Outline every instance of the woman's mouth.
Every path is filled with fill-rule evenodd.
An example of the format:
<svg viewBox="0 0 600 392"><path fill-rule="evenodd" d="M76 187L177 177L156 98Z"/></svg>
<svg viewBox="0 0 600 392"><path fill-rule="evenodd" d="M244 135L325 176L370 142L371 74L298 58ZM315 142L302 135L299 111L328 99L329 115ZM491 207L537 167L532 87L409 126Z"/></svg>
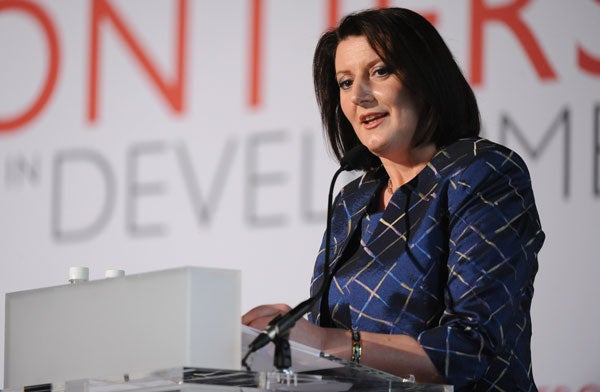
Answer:
<svg viewBox="0 0 600 392"><path fill-rule="evenodd" d="M360 116L359 120L363 124L365 128L370 129L375 127L379 125L388 114L389 113L371 113Z"/></svg>

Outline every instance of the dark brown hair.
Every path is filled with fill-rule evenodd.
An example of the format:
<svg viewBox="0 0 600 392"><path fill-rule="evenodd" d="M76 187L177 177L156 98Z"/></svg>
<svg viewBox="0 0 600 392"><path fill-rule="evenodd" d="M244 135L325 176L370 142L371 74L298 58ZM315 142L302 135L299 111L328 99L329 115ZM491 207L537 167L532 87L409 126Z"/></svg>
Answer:
<svg viewBox="0 0 600 392"><path fill-rule="evenodd" d="M364 36L383 62L396 74L411 93L419 109L419 121L413 142L414 147L432 142L441 147L461 138L477 136L480 130L479 112L475 96L447 46L433 25L416 12L402 8L387 8L362 11L344 17L338 27L323 34L317 44L313 61L313 74L315 93L326 135L333 152L339 161L352 148L360 143L351 125L342 112L340 106L339 87L335 77L335 54L340 41L350 36ZM378 166L381 161L373 155L363 169Z"/></svg>

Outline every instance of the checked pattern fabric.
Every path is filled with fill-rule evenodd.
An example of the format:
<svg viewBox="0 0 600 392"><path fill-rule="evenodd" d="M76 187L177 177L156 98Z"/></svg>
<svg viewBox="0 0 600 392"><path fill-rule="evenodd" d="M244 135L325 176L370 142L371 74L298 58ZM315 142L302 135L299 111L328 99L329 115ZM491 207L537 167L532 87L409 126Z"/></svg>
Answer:
<svg viewBox="0 0 600 392"><path fill-rule="evenodd" d="M481 138L471 138L458 141L440 150L420 174L396 191L385 210L380 212L373 207L388 178L382 167L368 173L344 186L335 199L332 221L331 270L337 268L328 293L329 314L335 327L390 334L407 334L417 339L439 371L457 391L536 391L531 368L530 340L532 332L530 314L534 278L538 268L537 255L545 239L535 205L529 172L523 160L510 149ZM324 241L315 264L310 292L317 292L323 281ZM317 304L308 318L319 325L321 316Z"/></svg>

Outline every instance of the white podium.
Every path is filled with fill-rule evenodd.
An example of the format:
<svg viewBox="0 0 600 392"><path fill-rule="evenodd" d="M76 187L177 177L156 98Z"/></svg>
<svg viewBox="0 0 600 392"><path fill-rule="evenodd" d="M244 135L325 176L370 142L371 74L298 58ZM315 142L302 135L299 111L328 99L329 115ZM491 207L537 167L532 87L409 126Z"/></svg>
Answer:
<svg viewBox="0 0 600 392"><path fill-rule="evenodd" d="M240 275L239 271L189 267L185 267L135 275L11 293L6 295L5 362L5 392L115 392L276 391L453 391L451 386L421 384L327 355L312 348L291 342L292 367L283 371L273 367L273 345L268 345L254 353L249 362L251 370L241 369L242 353L259 332L241 325L241 308Z"/></svg>
<svg viewBox="0 0 600 392"><path fill-rule="evenodd" d="M241 347L241 278L240 271L191 267L185 267L166 270L11 293L6 294L4 385L8 388L101 376L115 375L182 366L240 369Z"/></svg>

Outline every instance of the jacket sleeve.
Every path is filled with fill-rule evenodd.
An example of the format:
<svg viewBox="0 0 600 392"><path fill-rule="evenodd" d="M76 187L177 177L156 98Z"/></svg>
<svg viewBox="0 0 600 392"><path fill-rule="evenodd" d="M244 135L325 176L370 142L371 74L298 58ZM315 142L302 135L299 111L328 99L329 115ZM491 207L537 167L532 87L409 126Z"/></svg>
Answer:
<svg viewBox="0 0 600 392"><path fill-rule="evenodd" d="M529 346L531 332L529 311L533 292L533 281L538 268L537 254L544 240L533 196L528 170L519 156L511 151L485 151L450 179L447 195L449 216L449 255L447 263L447 283L444 294L445 309L438 326L419 333L418 340L442 375L459 390L484 376L491 362L499 359L508 363L515 360L530 361ZM503 353L513 353L515 358L498 358Z"/></svg>

